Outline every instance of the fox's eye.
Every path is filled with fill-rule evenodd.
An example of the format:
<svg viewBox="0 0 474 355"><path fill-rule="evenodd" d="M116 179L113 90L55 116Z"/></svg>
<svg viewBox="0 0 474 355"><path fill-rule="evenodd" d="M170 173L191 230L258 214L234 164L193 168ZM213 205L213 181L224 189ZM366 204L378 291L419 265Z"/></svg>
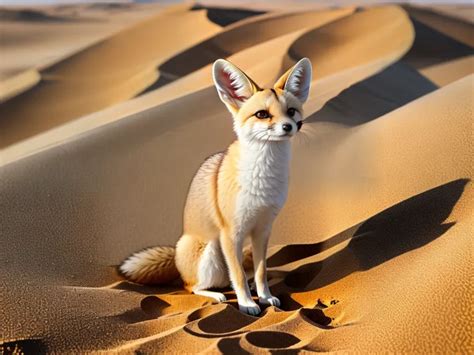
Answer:
<svg viewBox="0 0 474 355"><path fill-rule="evenodd" d="M287 113L289 117L293 117L295 115L296 111L296 109L294 108L289 108L287 111Z"/></svg>
<svg viewBox="0 0 474 355"><path fill-rule="evenodd" d="M270 118L270 113L268 111L264 110L261 110L257 112L256 111L255 115L257 118L262 119Z"/></svg>

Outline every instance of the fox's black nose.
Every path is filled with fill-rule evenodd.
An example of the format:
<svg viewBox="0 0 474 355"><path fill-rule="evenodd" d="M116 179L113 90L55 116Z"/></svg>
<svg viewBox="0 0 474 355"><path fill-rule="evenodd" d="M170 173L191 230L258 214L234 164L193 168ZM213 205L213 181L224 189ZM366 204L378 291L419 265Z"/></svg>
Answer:
<svg viewBox="0 0 474 355"><path fill-rule="evenodd" d="M292 125L288 123L286 123L282 125L282 129L286 132L291 132L292 128Z"/></svg>

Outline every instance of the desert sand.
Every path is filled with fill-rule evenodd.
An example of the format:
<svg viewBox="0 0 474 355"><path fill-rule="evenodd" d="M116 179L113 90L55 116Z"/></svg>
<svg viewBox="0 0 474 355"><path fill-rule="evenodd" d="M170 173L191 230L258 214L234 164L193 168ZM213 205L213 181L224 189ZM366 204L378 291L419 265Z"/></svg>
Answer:
<svg viewBox="0 0 474 355"><path fill-rule="evenodd" d="M469 353L474 351L472 337L472 266L474 145L472 128L474 95L472 26L464 16L455 16L456 10L394 5L326 8L322 5L298 13L278 2L278 10L260 14L218 9L194 9L188 4L156 9L154 15L137 14L135 22L85 47L53 48L58 57L44 68L27 61L22 70L37 73L36 79L7 76L0 83L11 90L0 105L0 281L0 348L27 352L214 353L262 353L280 350L291 351L381 353ZM178 283L160 287L137 285L121 279L115 267L132 252L151 245L173 245L180 236L183 205L192 176L206 156L226 148L234 138L231 119L212 85L210 66L214 59L224 56L242 68L258 83L268 87L288 67L304 56L310 58L315 70L303 128L294 139L289 198L274 226L268 260L271 291L282 300L281 308L269 307L257 318L239 313L232 289L225 290L229 302L215 305L209 298L186 293ZM22 59L24 54L13 46L0 49ZM59 16L61 9L52 8L41 13ZM217 17L235 22L225 25L213 22ZM10 14L8 26L19 20ZM112 8L100 8L101 16Z"/></svg>
<svg viewBox="0 0 474 355"><path fill-rule="evenodd" d="M113 4L87 4L73 6L69 5L50 7L45 6L33 9L27 7L19 8L0 7L0 46L2 50L2 59L0 63L0 102L30 88L41 80L40 71L112 35L120 30L144 19L162 10L163 6L155 5Z"/></svg>

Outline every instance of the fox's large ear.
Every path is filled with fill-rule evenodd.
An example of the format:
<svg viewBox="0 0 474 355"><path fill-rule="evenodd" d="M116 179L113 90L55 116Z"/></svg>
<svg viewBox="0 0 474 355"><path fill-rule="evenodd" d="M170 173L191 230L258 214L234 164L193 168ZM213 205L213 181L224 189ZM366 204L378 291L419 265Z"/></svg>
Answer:
<svg viewBox="0 0 474 355"><path fill-rule="evenodd" d="M310 61L308 58L304 58L299 61L290 69L284 74L280 77L274 86L276 88L287 91L291 93L303 103L307 100L312 79L312 66Z"/></svg>
<svg viewBox="0 0 474 355"><path fill-rule="evenodd" d="M252 80L233 64L223 59L218 59L213 66L213 77L220 99L225 103L229 110L233 113L237 112L244 102L252 96L259 88Z"/></svg>

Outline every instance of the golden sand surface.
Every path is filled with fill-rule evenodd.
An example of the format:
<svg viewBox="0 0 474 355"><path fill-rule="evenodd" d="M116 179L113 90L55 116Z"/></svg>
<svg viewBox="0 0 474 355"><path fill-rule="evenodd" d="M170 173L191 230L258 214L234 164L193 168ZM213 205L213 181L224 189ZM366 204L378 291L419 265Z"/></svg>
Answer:
<svg viewBox="0 0 474 355"><path fill-rule="evenodd" d="M248 17L225 26L212 22L209 9L194 10L187 4L158 9L152 14L135 13L135 22L107 34L98 43L57 45L52 64L37 68L30 57L19 63L23 77L3 75L0 84L11 90L0 105L0 320L0 352L15 349L30 353L54 352L185 353L266 353L282 350L289 351L380 353L469 353L474 351L472 337L472 264L474 147L472 125L474 103L472 48L467 38L471 29L465 20L438 10L397 6L322 8L299 12L289 9ZM268 260L270 284L273 294L282 300L281 308L269 307L257 318L238 312L234 291L224 290L229 301L215 305L211 299L187 293L178 283L160 287L138 285L123 280L114 269L130 253L151 245L173 245L180 236L183 207L189 183L205 157L224 149L234 140L231 117L219 100L210 75L212 61L220 56L228 58L264 87L270 85L283 71L304 56L310 58L315 72L305 111L306 120L300 133L294 138L289 197L274 226ZM89 8L74 26L84 26L85 18L114 12L123 22L125 9ZM26 44L9 47L8 58L24 58ZM64 18L72 9L51 8L42 15ZM27 26L10 14L10 20L0 20L1 26ZM40 25L51 32L56 24L43 19ZM240 12L220 12L218 16L240 16Z"/></svg>

